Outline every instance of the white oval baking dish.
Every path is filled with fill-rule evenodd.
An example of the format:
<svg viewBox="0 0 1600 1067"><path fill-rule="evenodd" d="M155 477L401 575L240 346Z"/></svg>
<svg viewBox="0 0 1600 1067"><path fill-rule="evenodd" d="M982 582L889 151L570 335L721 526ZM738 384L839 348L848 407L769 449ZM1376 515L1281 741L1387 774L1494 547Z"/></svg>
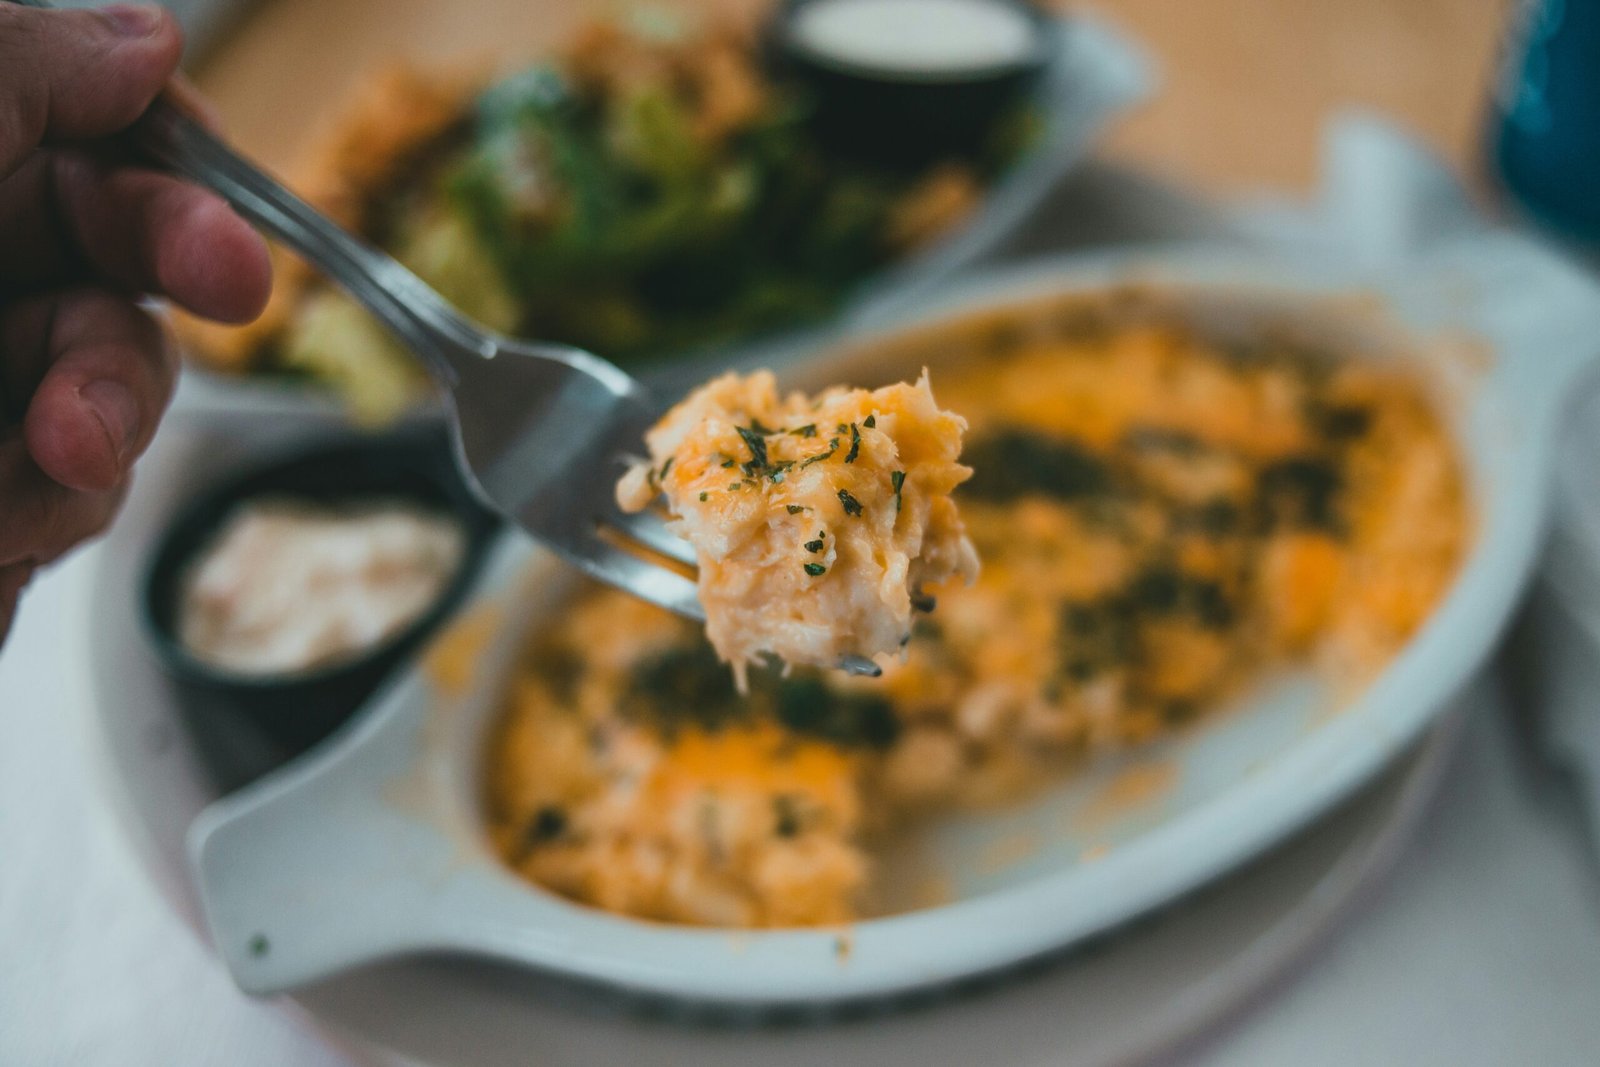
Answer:
<svg viewBox="0 0 1600 1067"><path fill-rule="evenodd" d="M483 841L477 809L481 729L498 706L507 672L527 630L557 607L564 581L543 554L514 539L502 546L475 612L497 612L496 633L465 695L441 694L424 666L401 678L328 748L210 807L191 829L190 844L206 914L219 951L242 988L260 993L282 990L364 962L417 951L478 954L648 994L747 1006L829 1002L901 992L981 973L1086 939L1186 892L1285 837L1363 783L1417 738L1491 650L1528 577L1542 537L1553 432L1565 395L1594 347L1588 330L1600 290L1536 243L1507 233L1464 233L1437 241L1385 271L1221 244L1047 261L985 276L938 298L939 318L1044 294L1095 289L1132 280L1164 287L1211 313L1284 316L1337 325L1358 340L1397 325L1429 342L1478 509L1475 541L1455 585L1428 623L1370 687L1337 715L1318 714L1324 694L1305 678L1288 679L1194 729L1127 758L1099 765L1017 810L953 820L929 839L955 890L952 903L831 929L734 932L643 923L576 905L529 885L502 867ZM1177 770L1175 787L1084 832L1080 816L1129 760L1168 760ZM998 842L1031 834L1038 846L1009 865L990 863ZM845 368L826 360L788 377L799 385L837 379ZM1536 278L1537 303L1501 295L1527 291Z"/></svg>

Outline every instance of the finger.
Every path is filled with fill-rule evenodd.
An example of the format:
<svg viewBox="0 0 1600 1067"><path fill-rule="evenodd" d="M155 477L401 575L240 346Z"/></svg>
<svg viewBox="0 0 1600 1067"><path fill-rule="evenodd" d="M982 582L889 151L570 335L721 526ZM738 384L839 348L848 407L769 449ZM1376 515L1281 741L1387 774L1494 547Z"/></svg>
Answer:
<svg viewBox="0 0 1600 1067"><path fill-rule="evenodd" d="M70 140L100 137L128 127L147 107L178 67L183 37L174 17L157 7L118 5L98 10L43 11L0 2L0 175L9 174L35 147L48 140Z"/></svg>
<svg viewBox="0 0 1600 1067"><path fill-rule="evenodd" d="M0 644L3 644L8 634L23 590L32 576L34 569L32 564L20 563L0 568Z"/></svg>
<svg viewBox="0 0 1600 1067"><path fill-rule="evenodd" d="M13 438L0 446L0 490L5 496L5 521L0 524L0 568L21 564L36 565L51 562L84 540L104 529L121 501L123 490L121 484L109 490L87 492L70 489L44 474L20 439Z"/></svg>
<svg viewBox="0 0 1600 1067"><path fill-rule="evenodd" d="M164 295L200 316L228 322L245 322L258 315L270 292L271 267L264 241L219 197L172 176L75 151L40 152L0 186L0 284L33 286L99 278L131 290Z"/></svg>
<svg viewBox="0 0 1600 1067"><path fill-rule="evenodd" d="M34 361L40 369L22 422L27 451L45 475L69 489L104 492L119 484L149 442L173 391L177 364L166 335L153 317L125 299L99 290L79 290L34 298L8 314L0 336L9 351L23 353L23 362ZM8 393L20 394L26 382L9 382Z"/></svg>
<svg viewBox="0 0 1600 1067"><path fill-rule="evenodd" d="M165 90L167 100L212 133L219 136L224 136L224 126L220 112L183 73L179 72L170 79Z"/></svg>

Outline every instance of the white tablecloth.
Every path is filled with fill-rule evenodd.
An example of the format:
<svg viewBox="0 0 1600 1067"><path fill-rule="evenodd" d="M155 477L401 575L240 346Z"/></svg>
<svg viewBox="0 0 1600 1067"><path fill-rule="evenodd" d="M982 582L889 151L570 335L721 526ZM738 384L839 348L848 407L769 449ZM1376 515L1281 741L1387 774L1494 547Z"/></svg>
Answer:
<svg viewBox="0 0 1600 1067"><path fill-rule="evenodd" d="M1487 687L1472 702L1463 744L1422 833L1398 868L1327 944L1268 996L1184 1051L1179 1060L1220 1064L1593 1064L1600 1043L1600 874L1562 780L1531 758L1498 687ZM245 998L168 908L139 869L97 780L88 738L82 643L65 600L73 575L55 572L29 593L19 628L0 656L0 1065L7 1067L329 1067L346 1062L271 1006Z"/></svg>
<svg viewBox="0 0 1600 1067"><path fill-rule="evenodd" d="M1270 994L1180 1053L1181 1060L1221 1064L1592 1064L1600 1061L1600 869L1565 780L1532 756L1514 700L1488 685L1473 699L1464 742L1428 823L1399 867L1327 944ZM66 593L81 587L68 572L47 574L27 595L19 627L0 654L0 1067L286 1067L321 1067L346 1062L273 1008L243 997L148 882L120 833L90 757L84 639ZM1205 212L1127 174L1093 169L1063 192L1051 227L1030 232L1032 249L1204 231Z"/></svg>

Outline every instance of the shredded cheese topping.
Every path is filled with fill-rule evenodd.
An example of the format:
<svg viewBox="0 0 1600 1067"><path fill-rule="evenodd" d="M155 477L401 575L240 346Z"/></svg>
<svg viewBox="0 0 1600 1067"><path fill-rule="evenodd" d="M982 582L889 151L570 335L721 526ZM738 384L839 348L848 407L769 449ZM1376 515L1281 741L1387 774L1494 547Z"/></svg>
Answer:
<svg viewBox="0 0 1600 1067"><path fill-rule="evenodd" d="M780 396L771 372L728 374L702 387L671 410L647 436L650 459L631 468L618 485L618 503L635 512L662 498L672 518L670 527L693 545L699 564L699 589L710 641L743 686L747 666L770 654L791 665L837 666L845 656L873 657L899 653L910 638L913 609L930 604L922 590L957 576L971 582L979 566L950 494L972 472L957 461L966 422L937 406L925 370L919 381L871 390L832 389L812 399L798 392Z"/></svg>

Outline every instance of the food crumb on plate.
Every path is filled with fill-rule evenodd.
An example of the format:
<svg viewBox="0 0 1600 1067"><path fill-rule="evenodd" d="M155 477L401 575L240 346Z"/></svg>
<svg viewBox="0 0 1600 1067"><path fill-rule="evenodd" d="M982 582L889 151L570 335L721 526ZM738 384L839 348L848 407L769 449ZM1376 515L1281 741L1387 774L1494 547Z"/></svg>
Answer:
<svg viewBox="0 0 1600 1067"><path fill-rule="evenodd" d="M450 700L458 698L467 691L481 658L503 621L504 611L499 602L488 602L477 606L450 624L428 649L423 661L424 672L440 696Z"/></svg>

